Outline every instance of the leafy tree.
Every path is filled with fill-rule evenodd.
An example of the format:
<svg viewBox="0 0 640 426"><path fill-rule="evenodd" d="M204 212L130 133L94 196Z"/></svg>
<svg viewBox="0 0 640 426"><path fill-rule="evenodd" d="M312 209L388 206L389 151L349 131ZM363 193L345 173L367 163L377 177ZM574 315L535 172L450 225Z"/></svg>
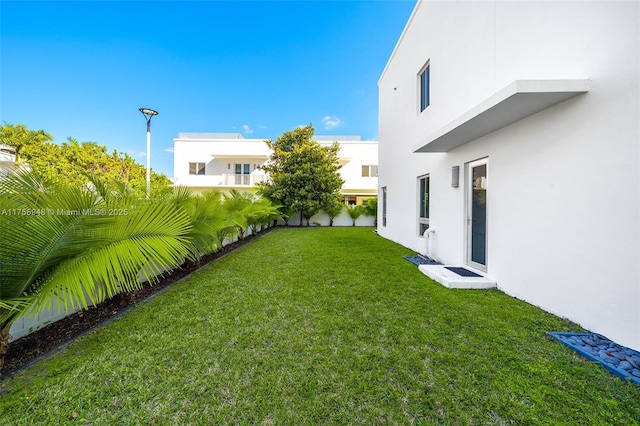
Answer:
<svg viewBox="0 0 640 426"><path fill-rule="evenodd" d="M0 126L0 143L10 146L15 147L15 165L18 166L21 162L21 154L25 147L30 147L33 145L43 144L52 140L52 136L42 130L34 131L28 129L24 124L13 125L5 122L3 126Z"/></svg>
<svg viewBox="0 0 640 426"><path fill-rule="evenodd" d="M273 153L267 163L260 167L269 174L268 180L259 184L258 193L275 203L301 213L300 227L304 218L310 218L316 211L329 209L338 195L344 182L340 176L338 171L340 167L338 160L339 145L335 143L330 146L323 146L312 140L314 128L310 125L285 132L282 136L278 137L275 143L271 140L265 141Z"/></svg>
<svg viewBox="0 0 640 426"><path fill-rule="evenodd" d="M93 142L79 142L72 138L60 144L54 143L50 135L41 130L37 131L28 130L23 124L14 125L5 123L0 129L0 143L16 147L16 162L22 160L26 161L34 172L50 180L64 179L67 184L84 185L89 181L88 175L93 175L107 183L119 182L125 184L141 196L146 194L146 168L127 154L116 151L109 153L106 147ZM151 177L152 197L167 196L171 194L170 181L165 175L152 172Z"/></svg>
<svg viewBox="0 0 640 426"><path fill-rule="evenodd" d="M20 171L0 180L0 233L3 239L0 249L0 371L7 348L11 325L18 318L28 312L34 314L46 307L51 307L54 297L58 296L58 306L76 305L84 308L120 293L141 287L140 273L151 283L164 270L178 265L193 250L188 237L191 228L188 215L173 203L161 200L148 200L132 196L130 192L122 191L123 185L110 185L93 178L91 185L74 186L40 177L32 172Z"/></svg>
<svg viewBox="0 0 640 426"><path fill-rule="evenodd" d="M361 216L366 213L366 208L362 205L349 205L351 206L346 206L346 210L348 214L352 220L352 226L356 226L356 220Z"/></svg>

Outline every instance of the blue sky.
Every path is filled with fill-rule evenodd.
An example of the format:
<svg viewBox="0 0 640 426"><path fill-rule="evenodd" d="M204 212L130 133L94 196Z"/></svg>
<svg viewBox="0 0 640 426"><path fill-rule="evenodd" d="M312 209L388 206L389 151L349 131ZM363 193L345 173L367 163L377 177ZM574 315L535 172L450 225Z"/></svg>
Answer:
<svg viewBox="0 0 640 426"><path fill-rule="evenodd" d="M0 121L48 131L58 143L70 136L80 141L92 141L131 155L142 164L146 164L146 124L138 108L147 106L160 112L151 122L152 138L151 162L153 169L173 177L173 140L179 132L240 132L247 138L273 139L299 125L313 124L318 135L361 135L364 139L377 140L377 81L415 5L415 0L315 1L0 1L0 6Z"/></svg>

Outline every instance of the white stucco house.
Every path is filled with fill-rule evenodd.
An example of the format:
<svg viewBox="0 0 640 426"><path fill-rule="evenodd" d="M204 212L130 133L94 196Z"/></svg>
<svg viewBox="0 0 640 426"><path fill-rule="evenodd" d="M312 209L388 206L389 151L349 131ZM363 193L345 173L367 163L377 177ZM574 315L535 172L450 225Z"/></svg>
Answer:
<svg viewBox="0 0 640 426"><path fill-rule="evenodd" d="M226 191L234 188L241 191L251 191L257 183L266 180L265 172L259 168L270 158L271 152L263 139L246 139L239 133L180 133L174 140L174 184L186 186L198 193L214 188ZM341 165L340 173L345 182L341 190L347 204L362 204L365 199L377 196L378 141L362 141L360 136L319 136L313 137L319 143L329 145L335 141L340 143L339 161Z"/></svg>
<svg viewBox="0 0 640 426"><path fill-rule="evenodd" d="M447 265L462 267L483 277L483 282L632 348L640 347L640 1L482 1L456 2L419 0L379 80L379 234ZM423 272L449 287L466 287L441 267L422 266Z"/></svg>
<svg viewBox="0 0 640 426"><path fill-rule="evenodd" d="M259 139L246 139L239 133L179 133L178 137L174 139L174 184L188 187L198 193L214 188L225 190L236 189L241 190L248 190L265 179L264 172L257 168L269 158L270 151L264 141Z"/></svg>

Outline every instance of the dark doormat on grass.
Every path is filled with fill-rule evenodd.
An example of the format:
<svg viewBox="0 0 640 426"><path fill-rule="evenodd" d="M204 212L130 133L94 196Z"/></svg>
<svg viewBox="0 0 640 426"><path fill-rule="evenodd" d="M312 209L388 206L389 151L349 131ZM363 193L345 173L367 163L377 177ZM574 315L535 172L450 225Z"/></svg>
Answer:
<svg viewBox="0 0 640 426"><path fill-rule="evenodd" d="M440 263L432 259L427 257L420 254L416 254L418 255L408 256L403 256L404 258L405 259L419 266L420 265L440 265Z"/></svg>
<svg viewBox="0 0 640 426"><path fill-rule="evenodd" d="M473 272L461 267L444 267L447 269L461 276L466 277L481 277L483 276Z"/></svg>
<svg viewBox="0 0 640 426"><path fill-rule="evenodd" d="M623 379L628 379L640 386L640 352L620 345L599 334L587 333L549 332L548 334L554 338L577 352L581 355L593 361L598 362L614 374Z"/></svg>

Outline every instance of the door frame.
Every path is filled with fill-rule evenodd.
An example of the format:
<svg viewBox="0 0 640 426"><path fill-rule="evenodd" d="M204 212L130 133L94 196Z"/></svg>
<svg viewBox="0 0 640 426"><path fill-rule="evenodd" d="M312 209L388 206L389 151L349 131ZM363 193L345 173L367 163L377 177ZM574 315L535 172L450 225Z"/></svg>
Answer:
<svg viewBox="0 0 640 426"><path fill-rule="evenodd" d="M486 184L487 198L488 200L489 166L489 158L485 157L480 159L472 161L466 164L465 201L465 234L466 238L465 245L465 264L480 271L487 272L489 256L488 249L488 240L489 236L487 223L488 225L489 205L487 200L485 216L485 265L472 260L472 222L471 217L472 213L473 181L473 168L484 165L486 168Z"/></svg>

